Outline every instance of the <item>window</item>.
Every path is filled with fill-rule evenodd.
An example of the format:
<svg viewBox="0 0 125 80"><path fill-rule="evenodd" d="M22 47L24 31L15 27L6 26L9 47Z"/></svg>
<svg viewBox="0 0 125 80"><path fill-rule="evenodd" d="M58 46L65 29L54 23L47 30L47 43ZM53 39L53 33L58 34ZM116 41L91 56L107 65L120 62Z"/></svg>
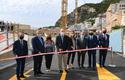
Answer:
<svg viewBox="0 0 125 80"><path fill-rule="evenodd" d="M125 7L125 5L122 5L122 7Z"/></svg>
<svg viewBox="0 0 125 80"><path fill-rule="evenodd" d="M5 23L1 21L0 24L1 25L3 25Z"/></svg>

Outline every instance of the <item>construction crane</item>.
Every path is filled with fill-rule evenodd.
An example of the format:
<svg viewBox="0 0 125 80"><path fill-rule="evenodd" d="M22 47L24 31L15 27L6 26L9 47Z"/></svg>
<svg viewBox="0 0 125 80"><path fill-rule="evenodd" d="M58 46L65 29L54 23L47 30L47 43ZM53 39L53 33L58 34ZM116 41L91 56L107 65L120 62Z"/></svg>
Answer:
<svg viewBox="0 0 125 80"><path fill-rule="evenodd" d="M66 29L67 27L67 16L68 4L68 0L62 0L62 10L61 23L61 28Z"/></svg>
<svg viewBox="0 0 125 80"><path fill-rule="evenodd" d="M75 26L78 22L78 0L75 0Z"/></svg>
<svg viewBox="0 0 125 80"><path fill-rule="evenodd" d="M61 23L61 28L66 29L67 28L67 24L68 20L67 22L67 16L68 4L68 0L62 0L62 10ZM79 23L78 22L78 9L77 11L78 7L78 0L75 0L75 24Z"/></svg>

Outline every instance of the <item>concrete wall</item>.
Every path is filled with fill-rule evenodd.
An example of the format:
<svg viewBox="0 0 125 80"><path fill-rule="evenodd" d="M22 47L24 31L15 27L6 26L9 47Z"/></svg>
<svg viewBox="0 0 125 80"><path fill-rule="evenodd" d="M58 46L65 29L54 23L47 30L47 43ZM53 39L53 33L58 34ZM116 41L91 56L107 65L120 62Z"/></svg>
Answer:
<svg viewBox="0 0 125 80"><path fill-rule="evenodd" d="M123 42L122 37L123 29L118 29L120 30L115 30L110 33L110 46L113 47L113 51L117 52L121 52L122 54L123 49L122 40Z"/></svg>

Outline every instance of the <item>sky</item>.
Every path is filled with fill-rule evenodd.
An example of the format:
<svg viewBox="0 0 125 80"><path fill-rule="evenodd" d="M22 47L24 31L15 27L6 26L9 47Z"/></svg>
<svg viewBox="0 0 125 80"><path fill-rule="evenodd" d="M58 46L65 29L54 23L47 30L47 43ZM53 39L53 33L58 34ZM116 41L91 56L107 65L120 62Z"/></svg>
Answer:
<svg viewBox="0 0 125 80"><path fill-rule="evenodd" d="M37 27L50 26L55 25L55 22L60 18L61 14L61 1L63 0L0 0L0 21L10 22L17 23L28 24L32 26L33 27ZM79 6L84 4L87 3L98 3L102 1L103 0L78 0L79 2L78 1ZM75 0L68 0L68 13L69 13L74 10L75 6Z"/></svg>

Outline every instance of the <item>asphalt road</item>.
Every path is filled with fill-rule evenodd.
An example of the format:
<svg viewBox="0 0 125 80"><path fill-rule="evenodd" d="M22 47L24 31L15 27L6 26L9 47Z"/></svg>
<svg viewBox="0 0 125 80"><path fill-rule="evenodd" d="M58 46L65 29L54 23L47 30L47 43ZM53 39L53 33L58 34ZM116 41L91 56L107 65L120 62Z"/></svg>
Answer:
<svg viewBox="0 0 125 80"><path fill-rule="evenodd" d="M74 69L70 69L70 71L68 73L64 72L63 73L59 73L58 68L58 60L57 55L54 55L52 64L51 71L49 72L44 71L46 70L45 63L45 59L43 62L42 68L41 70L46 74L44 74L39 77L34 77L33 74L32 67L33 69L33 64L32 59L27 61L25 71L25 75L28 77L25 79L21 79L24 80L124 80L125 78L125 58L121 57L120 56L115 54L113 60L113 64L117 66L115 67L109 67L109 65L111 62L111 54L109 53L107 57L106 66L106 68L102 68L98 67L97 68L94 72L93 70L87 68L83 69L79 69L77 63L77 56L76 54L74 65ZM15 66L11 66L13 67L10 67L6 69L0 71L0 80L16 80L15 75L15 71L16 67ZM89 64L88 63L88 58L86 53L86 56L85 65ZM97 55L97 65L98 63L98 53Z"/></svg>

